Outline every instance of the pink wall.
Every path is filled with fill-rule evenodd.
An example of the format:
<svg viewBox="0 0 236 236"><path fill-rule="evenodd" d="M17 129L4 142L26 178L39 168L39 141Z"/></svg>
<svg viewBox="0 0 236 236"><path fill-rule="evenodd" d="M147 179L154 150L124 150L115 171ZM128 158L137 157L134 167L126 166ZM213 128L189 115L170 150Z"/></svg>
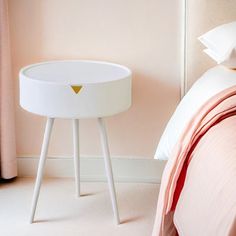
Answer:
<svg viewBox="0 0 236 236"><path fill-rule="evenodd" d="M28 113L20 108L18 104L18 70L25 65L45 60L64 59L89 59L104 60L123 64L131 68L133 72L133 106L128 112L106 119L110 141L111 151L114 156L153 158L157 143L167 121L179 100L180 88L180 1L164 0L37 0L9 0L10 27L16 93L16 103L17 151L19 156L30 155L38 155L41 144L45 119ZM72 154L71 123L67 120L56 121L49 154L63 156ZM92 120L81 120L81 154L86 155L100 155L99 137L96 122Z"/></svg>

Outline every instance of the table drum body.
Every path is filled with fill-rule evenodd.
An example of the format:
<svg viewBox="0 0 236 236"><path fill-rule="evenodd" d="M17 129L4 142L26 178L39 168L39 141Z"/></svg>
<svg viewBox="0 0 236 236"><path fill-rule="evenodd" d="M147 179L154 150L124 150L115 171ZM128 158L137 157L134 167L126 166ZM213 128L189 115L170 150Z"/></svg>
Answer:
<svg viewBox="0 0 236 236"><path fill-rule="evenodd" d="M93 118L109 116L119 113L128 109L131 105L131 71L126 67L116 64L106 62L94 61L84 61L80 60L74 61L69 60L67 61L54 61L34 64L24 68L20 71L20 105L26 110L33 113L44 116L56 118Z"/></svg>

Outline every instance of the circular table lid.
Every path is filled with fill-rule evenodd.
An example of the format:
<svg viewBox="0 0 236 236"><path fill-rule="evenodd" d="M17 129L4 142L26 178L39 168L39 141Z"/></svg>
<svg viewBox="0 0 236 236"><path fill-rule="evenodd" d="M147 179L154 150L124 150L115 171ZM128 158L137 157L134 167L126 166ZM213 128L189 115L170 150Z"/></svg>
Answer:
<svg viewBox="0 0 236 236"><path fill-rule="evenodd" d="M26 67L21 70L20 74L21 74L31 79L38 80L42 82L58 83L63 84L84 84L103 83L118 80L126 77L131 75L131 71L127 67L117 64L106 62L99 61L81 60L67 60L65 61L52 61L35 64Z"/></svg>

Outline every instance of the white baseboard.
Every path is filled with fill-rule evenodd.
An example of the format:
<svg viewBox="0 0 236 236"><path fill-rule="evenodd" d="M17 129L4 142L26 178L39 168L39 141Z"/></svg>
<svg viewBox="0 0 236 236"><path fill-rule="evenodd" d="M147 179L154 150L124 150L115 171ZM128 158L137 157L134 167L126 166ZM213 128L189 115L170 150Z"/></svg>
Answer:
<svg viewBox="0 0 236 236"><path fill-rule="evenodd" d="M152 159L142 158L112 158L112 162L113 168L114 178L116 182L131 182L154 183L160 183L162 173L166 162ZM104 165L102 157L81 157L81 181L106 181ZM74 177L73 160L71 157L48 157L47 160L45 169L44 176L51 177ZM36 176L37 169L38 163L38 157L29 157L18 157L18 176L25 177Z"/></svg>

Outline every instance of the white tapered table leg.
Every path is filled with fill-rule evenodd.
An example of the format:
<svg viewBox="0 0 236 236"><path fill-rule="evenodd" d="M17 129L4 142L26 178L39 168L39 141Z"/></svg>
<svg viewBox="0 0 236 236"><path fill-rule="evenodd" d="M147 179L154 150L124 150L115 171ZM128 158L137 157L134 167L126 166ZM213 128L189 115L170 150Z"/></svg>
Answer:
<svg viewBox="0 0 236 236"><path fill-rule="evenodd" d="M79 151L79 120L77 119L73 119L73 137L74 155L74 162L75 178L76 196L79 197L80 195L80 168Z"/></svg>
<svg viewBox="0 0 236 236"><path fill-rule="evenodd" d="M116 222L118 223L116 224L120 224L119 214L118 210L116 194L113 176L112 167L109 149L108 144L108 140L106 131L105 124L102 118L98 118L98 121L100 130L102 149L103 147L104 158L106 173L108 181L109 188L111 199L113 210Z"/></svg>
<svg viewBox="0 0 236 236"><path fill-rule="evenodd" d="M39 161L37 174L34 191L33 196L31 212L30 219L30 223L32 223L34 219L36 208L40 190L43 174L43 172L47 155L49 143L50 138L53 125L54 121L54 118L48 118L47 121L45 130L44 135L43 142L41 150L40 160Z"/></svg>

